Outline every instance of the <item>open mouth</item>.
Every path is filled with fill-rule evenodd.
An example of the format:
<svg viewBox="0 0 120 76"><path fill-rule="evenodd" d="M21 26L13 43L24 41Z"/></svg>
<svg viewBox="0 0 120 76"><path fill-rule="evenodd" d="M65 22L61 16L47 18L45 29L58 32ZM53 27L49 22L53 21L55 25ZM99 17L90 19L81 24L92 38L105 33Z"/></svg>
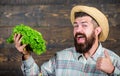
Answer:
<svg viewBox="0 0 120 76"><path fill-rule="evenodd" d="M85 41L85 36L83 35L77 35L76 38L78 43L84 43Z"/></svg>
<svg viewBox="0 0 120 76"><path fill-rule="evenodd" d="M85 36L81 35L77 35L77 38L83 38Z"/></svg>

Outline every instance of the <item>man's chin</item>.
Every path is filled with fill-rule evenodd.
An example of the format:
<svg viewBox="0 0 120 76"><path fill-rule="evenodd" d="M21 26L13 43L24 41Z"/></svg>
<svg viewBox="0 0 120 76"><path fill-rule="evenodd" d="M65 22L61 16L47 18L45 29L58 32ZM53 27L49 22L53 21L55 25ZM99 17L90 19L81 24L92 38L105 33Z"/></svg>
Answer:
<svg viewBox="0 0 120 76"><path fill-rule="evenodd" d="M85 44L85 40L77 40L77 43L80 44Z"/></svg>
<svg viewBox="0 0 120 76"><path fill-rule="evenodd" d="M84 42L77 42L78 45L84 45L86 43Z"/></svg>

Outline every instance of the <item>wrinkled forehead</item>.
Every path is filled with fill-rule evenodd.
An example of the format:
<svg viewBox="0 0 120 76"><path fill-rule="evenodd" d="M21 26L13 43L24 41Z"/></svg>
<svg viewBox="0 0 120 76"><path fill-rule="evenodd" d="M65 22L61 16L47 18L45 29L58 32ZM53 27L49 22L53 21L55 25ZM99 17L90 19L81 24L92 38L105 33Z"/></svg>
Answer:
<svg viewBox="0 0 120 76"><path fill-rule="evenodd" d="M91 17L87 16L82 16L84 17L78 17L74 20L73 24L77 23L81 24L80 23L84 24L82 23L92 23L92 19L93 20Z"/></svg>

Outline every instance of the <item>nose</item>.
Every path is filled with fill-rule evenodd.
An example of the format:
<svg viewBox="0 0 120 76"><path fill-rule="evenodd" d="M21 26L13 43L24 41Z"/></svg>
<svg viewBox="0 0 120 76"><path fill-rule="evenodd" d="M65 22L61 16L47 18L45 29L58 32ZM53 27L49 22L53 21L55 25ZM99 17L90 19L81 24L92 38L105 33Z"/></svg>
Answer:
<svg viewBox="0 0 120 76"><path fill-rule="evenodd" d="M81 25L77 25L79 26L75 29L77 33L78 32L83 33L83 27Z"/></svg>

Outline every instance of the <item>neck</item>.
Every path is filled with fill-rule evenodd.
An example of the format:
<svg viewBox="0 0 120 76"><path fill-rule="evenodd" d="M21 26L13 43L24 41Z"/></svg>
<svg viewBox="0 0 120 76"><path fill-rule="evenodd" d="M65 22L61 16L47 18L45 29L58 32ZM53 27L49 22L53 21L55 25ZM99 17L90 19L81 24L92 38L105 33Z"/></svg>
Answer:
<svg viewBox="0 0 120 76"><path fill-rule="evenodd" d="M97 49L99 45L98 41L95 41L95 42L90 50L86 53L84 53L85 58L87 59L89 57L93 56Z"/></svg>

